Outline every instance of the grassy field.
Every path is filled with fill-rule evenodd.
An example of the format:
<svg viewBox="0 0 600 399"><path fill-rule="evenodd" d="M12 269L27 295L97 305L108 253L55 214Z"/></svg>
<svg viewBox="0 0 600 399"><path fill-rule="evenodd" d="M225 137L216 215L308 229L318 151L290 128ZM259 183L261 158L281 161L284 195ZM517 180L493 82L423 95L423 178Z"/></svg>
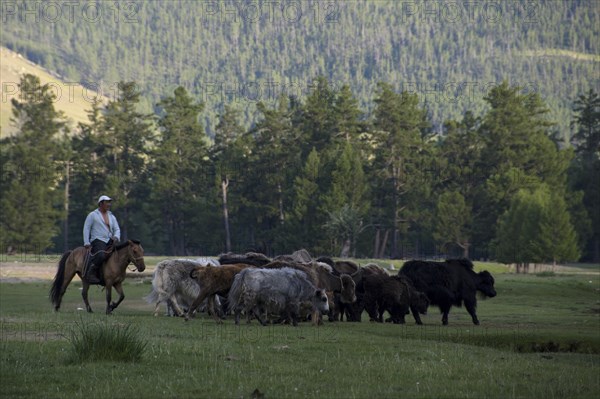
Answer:
<svg viewBox="0 0 600 399"><path fill-rule="evenodd" d="M95 398L169 398L196 397L219 398L251 398L256 389L267 398L321 397L326 398L541 398L595 398L600 392L600 280L597 268L591 274L519 275L496 272L497 298L479 301L480 326L473 326L465 310L454 308L450 315L450 326L442 327L440 314L433 307L424 319L425 326L414 326L411 316L405 326L373 323L326 323L318 328L305 323L296 328L285 325L262 327L255 323L236 327L230 319L220 326L203 314L187 323L183 319L152 316L153 307L142 300L150 290L148 279L129 279L124 287L126 299L111 317L104 316L104 292L97 288L90 290L91 305L97 313L89 314L79 310L83 305L77 280L69 287L60 312L54 313L48 300L49 281L29 283L0 283L0 397ZM147 345L141 361L128 363L112 361L73 363L72 347L67 338L75 326L82 323L113 328L133 326Z"/></svg>

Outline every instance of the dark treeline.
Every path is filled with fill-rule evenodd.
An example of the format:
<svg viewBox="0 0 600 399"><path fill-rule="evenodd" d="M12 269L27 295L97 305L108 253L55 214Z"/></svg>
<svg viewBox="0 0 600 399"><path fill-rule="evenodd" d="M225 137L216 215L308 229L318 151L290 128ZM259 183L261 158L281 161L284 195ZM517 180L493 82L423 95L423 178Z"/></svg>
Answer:
<svg viewBox="0 0 600 399"><path fill-rule="evenodd" d="M433 129L441 133L445 119L460 119L467 110L479 114L485 111L487 90L504 80L540 94L549 108L563 138L570 139L571 99L598 83L600 8L595 0L560 1L552 0L479 1L313 0L294 1L232 0L199 1L193 0L84 2L69 2L16 0L4 5L0 29L2 44L50 70L58 72L66 81L79 82L110 96L117 81L137 81L144 96L140 100L144 112L159 112L154 105L180 85L206 105L203 115L205 130L212 138L223 103L237 103L241 125L248 127L257 122L256 104L259 100L273 106L280 93L307 96L311 79L322 74L338 90L345 82L349 85L363 109L371 111L379 80L388 82L398 91L416 92L422 102L427 101Z"/></svg>
<svg viewBox="0 0 600 399"><path fill-rule="evenodd" d="M395 91L391 85L379 82L370 113L361 108L349 86L332 87L324 76L315 79L306 98L280 96L274 106L257 103L257 123L250 129L242 128L239 108L226 106L215 122L215 139L210 141L202 125L204 106L180 86L156 104L157 114L139 113L141 97L135 82L120 82L118 96L106 104L92 104L88 122L67 133L63 115L54 111L52 90L33 75L25 75L20 82L21 99L13 101L13 121L20 133L2 140L0 161L2 165L0 234L4 251L59 251L81 245L83 221L101 193L114 197L113 210L121 224L123 238L141 239L148 253L176 255L212 255L226 251L260 251L273 256L306 247L311 253L364 257L410 257L448 254L520 263L598 259L600 236L599 210L600 99L592 89L572 101L574 138L568 147L555 137L554 122L548 118L548 108L540 96L504 82L490 89L485 98L488 111L478 114L467 110L460 119L445 121L442 135L432 132L430 115L414 93Z"/></svg>

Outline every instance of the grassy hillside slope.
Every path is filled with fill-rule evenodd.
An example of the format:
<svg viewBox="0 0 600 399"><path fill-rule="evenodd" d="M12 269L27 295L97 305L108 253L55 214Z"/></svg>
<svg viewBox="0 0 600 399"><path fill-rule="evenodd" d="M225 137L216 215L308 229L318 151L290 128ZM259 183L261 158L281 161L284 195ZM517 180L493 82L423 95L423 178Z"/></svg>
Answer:
<svg viewBox="0 0 600 399"><path fill-rule="evenodd" d="M91 108L91 101L98 96L96 92L77 83L70 82L69 78L63 78L26 59L21 55L4 47L0 47L0 84L2 89L0 107L0 133L2 138L11 135L16 131L16 127L10 121L12 114L11 99L20 97L18 86L21 76L27 73L37 75L40 79L42 84L50 84L57 97L55 105L58 110L64 112L73 127L79 122L88 122L86 111Z"/></svg>

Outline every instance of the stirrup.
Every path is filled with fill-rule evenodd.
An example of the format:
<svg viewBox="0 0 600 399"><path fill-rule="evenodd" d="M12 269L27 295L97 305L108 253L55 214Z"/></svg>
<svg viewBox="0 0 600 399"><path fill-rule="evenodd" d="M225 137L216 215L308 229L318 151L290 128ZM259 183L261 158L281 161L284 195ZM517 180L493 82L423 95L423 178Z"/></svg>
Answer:
<svg viewBox="0 0 600 399"><path fill-rule="evenodd" d="M102 282L102 281L98 276L94 275L87 275L89 276L85 276L84 279L89 284L101 284Z"/></svg>
<svg viewBox="0 0 600 399"><path fill-rule="evenodd" d="M88 267L84 276L83 277L84 280L90 284L100 284L102 280L101 280L92 266L93 265L88 265Z"/></svg>

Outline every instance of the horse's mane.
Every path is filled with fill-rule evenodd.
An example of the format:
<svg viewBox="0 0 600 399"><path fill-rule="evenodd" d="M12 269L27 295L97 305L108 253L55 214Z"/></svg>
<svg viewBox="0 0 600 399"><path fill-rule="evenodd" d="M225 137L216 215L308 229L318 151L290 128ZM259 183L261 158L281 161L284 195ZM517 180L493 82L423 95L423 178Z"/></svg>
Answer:
<svg viewBox="0 0 600 399"><path fill-rule="evenodd" d="M116 245L115 250L119 250L124 248L128 246L130 243L131 242L138 245L142 242L140 240L136 240L132 239Z"/></svg>

